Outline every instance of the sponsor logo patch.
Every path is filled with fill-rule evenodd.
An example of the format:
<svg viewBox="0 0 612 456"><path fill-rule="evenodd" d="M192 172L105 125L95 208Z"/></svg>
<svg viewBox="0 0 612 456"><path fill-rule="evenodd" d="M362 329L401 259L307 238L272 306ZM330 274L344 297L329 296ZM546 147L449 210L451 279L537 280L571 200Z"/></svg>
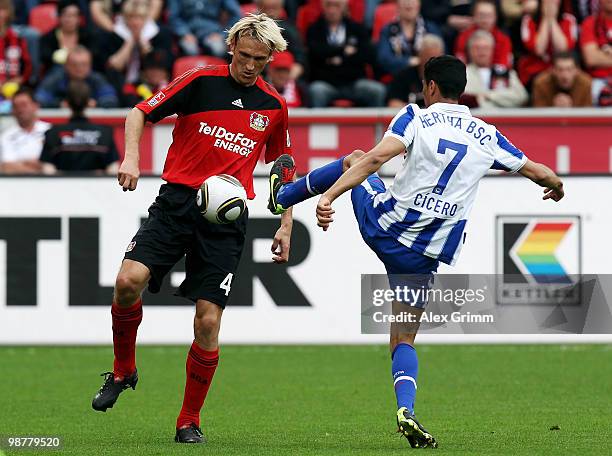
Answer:
<svg viewBox="0 0 612 456"><path fill-rule="evenodd" d="M161 91L157 93L151 98L149 100L147 103L149 106L153 107L160 103L165 97L165 94Z"/></svg>
<svg viewBox="0 0 612 456"><path fill-rule="evenodd" d="M128 245L126 249L126 253L129 252L131 252L134 248L136 244L136 241L131 241Z"/></svg>

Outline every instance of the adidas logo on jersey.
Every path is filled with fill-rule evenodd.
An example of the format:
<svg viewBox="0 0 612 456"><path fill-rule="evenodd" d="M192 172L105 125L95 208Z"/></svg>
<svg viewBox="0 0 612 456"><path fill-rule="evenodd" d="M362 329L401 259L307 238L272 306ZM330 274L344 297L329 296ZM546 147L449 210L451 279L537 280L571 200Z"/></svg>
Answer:
<svg viewBox="0 0 612 456"><path fill-rule="evenodd" d="M240 98L235 100L231 103L231 104L240 108L244 108L244 107Z"/></svg>

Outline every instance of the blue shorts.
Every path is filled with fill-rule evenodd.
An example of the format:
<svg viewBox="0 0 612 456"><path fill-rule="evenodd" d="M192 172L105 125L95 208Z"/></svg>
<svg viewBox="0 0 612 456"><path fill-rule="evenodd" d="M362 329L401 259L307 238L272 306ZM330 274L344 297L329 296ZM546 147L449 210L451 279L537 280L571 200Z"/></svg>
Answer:
<svg viewBox="0 0 612 456"><path fill-rule="evenodd" d="M382 229L378 222L378 215L374 209L373 202L375 196L386 191L383 181L376 175L370 175L365 182L352 190L351 197L354 211L362 238L384 264L389 277L390 287L400 286L423 287L428 288L433 278L433 273L437 271L439 261L416 252L402 244L388 232ZM426 303L414 304L418 307L423 307ZM397 277L401 274L405 277Z"/></svg>

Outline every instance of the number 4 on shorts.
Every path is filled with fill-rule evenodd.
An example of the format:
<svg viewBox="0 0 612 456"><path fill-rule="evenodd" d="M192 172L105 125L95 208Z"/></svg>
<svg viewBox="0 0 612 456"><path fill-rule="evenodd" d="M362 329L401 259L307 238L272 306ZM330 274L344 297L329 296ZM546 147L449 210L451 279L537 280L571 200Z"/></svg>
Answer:
<svg viewBox="0 0 612 456"><path fill-rule="evenodd" d="M231 288L231 284L233 277L233 273L228 273L228 274L221 283L219 287L224 290L225 290L225 296L228 296L230 292Z"/></svg>

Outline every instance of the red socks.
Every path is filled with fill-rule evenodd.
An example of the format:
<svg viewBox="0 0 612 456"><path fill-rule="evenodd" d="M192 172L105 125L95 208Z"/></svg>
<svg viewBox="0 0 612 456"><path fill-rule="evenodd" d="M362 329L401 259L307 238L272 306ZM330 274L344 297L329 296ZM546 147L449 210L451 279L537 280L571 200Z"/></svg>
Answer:
<svg viewBox="0 0 612 456"><path fill-rule="evenodd" d="M186 383L183 403L181 411L177 419L177 429L195 423L199 428L200 424L200 412L218 364L218 356L219 350L207 351L199 347L194 340L188 355L186 363Z"/></svg>
<svg viewBox="0 0 612 456"><path fill-rule="evenodd" d="M142 302L140 297L133 306L127 307L119 307L114 301L111 308L113 336L114 356L115 354L113 371L116 378L129 376L136 370L135 359L135 347L137 331L142 319Z"/></svg>

